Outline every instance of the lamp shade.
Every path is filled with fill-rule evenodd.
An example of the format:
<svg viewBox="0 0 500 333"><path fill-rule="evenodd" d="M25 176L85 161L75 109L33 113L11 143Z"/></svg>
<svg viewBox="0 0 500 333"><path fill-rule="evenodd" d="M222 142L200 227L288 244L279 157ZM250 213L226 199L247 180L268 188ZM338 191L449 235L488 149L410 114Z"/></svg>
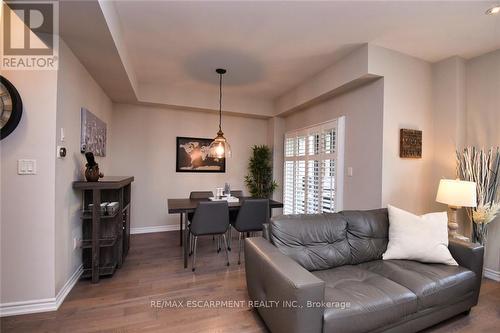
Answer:
<svg viewBox="0 0 500 333"><path fill-rule="evenodd" d="M209 156L219 159L227 157L231 157L232 153L231 152L231 148L225 137L223 135L222 131L219 131L217 136L212 142L209 147Z"/></svg>
<svg viewBox="0 0 500 333"><path fill-rule="evenodd" d="M445 179L441 179L440 182L437 194L436 201L442 203L452 206L459 207L477 207L476 190L476 183L474 182L457 180Z"/></svg>

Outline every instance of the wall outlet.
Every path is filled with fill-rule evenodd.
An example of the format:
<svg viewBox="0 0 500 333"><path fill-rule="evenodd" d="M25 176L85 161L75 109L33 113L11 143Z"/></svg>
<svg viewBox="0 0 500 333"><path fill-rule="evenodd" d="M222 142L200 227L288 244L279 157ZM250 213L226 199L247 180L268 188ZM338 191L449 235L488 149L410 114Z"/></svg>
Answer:
<svg viewBox="0 0 500 333"><path fill-rule="evenodd" d="M74 238L73 239L73 249L76 250L74 249L80 248L82 247L82 243L81 239L80 239L76 237Z"/></svg>
<svg viewBox="0 0 500 333"><path fill-rule="evenodd" d="M59 158L61 159L65 157L67 153L66 147L62 146L57 146L56 154L57 158Z"/></svg>
<svg viewBox="0 0 500 333"><path fill-rule="evenodd" d="M353 175L353 169L352 167L348 167L347 170L347 175L348 177L352 177Z"/></svg>

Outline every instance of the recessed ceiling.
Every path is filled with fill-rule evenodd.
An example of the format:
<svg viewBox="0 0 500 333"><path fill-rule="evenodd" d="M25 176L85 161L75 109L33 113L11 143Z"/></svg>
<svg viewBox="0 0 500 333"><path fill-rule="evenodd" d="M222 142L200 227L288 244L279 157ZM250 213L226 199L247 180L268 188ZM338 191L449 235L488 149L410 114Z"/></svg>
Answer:
<svg viewBox="0 0 500 333"><path fill-rule="evenodd" d="M250 97L274 99L318 72L327 67L358 46L368 42L398 51L432 62L456 55L469 58L500 47L500 18L483 14L492 6L492 1L447 2L407 1L279 2L180 2L158 1L119 1L114 4L121 22L124 40L139 84L154 84L166 88L211 92L216 88L218 78L214 71L217 67L228 68L228 73L225 77L225 88L229 93Z"/></svg>

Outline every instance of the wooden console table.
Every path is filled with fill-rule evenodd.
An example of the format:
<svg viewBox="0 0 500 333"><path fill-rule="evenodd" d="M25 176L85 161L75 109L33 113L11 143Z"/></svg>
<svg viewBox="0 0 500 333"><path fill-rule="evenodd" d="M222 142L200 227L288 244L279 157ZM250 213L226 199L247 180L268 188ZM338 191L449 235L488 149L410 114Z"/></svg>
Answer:
<svg viewBox="0 0 500 333"><path fill-rule="evenodd" d="M72 184L74 189L82 190L82 209L81 213L82 223L82 249L83 271L82 278L92 278L92 283L98 283L100 276L114 274L116 268L120 268L128 252L130 241L130 217L131 187L134 177L105 177L96 182L76 181ZM118 211L112 215L102 214L100 207L102 202L119 202ZM92 210L89 209L89 204L93 204Z"/></svg>

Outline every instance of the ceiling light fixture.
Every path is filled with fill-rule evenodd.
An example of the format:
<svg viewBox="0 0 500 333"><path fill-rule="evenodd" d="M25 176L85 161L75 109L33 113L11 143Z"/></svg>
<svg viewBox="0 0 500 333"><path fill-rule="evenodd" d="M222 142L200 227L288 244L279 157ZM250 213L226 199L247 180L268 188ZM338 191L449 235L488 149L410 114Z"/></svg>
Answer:
<svg viewBox="0 0 500 333"><path fill-rule="evenodd" d="M485 14L490 15L495 15L500 13L500 5L496 5L498 6L495 6L489 9L485 12Z"/></svg>
<svg viewBox="0 0 500 333"><path fill-rule="evenodd" d="M212 142L209 147L209 155L214 158L219 159L226 157L231 157L231 148L223 133L221 128L222 114L222 77L226 72L226 70L221 68L216 69L216 73L219 74L219 130L217 133L217 135Z"/></svg>

